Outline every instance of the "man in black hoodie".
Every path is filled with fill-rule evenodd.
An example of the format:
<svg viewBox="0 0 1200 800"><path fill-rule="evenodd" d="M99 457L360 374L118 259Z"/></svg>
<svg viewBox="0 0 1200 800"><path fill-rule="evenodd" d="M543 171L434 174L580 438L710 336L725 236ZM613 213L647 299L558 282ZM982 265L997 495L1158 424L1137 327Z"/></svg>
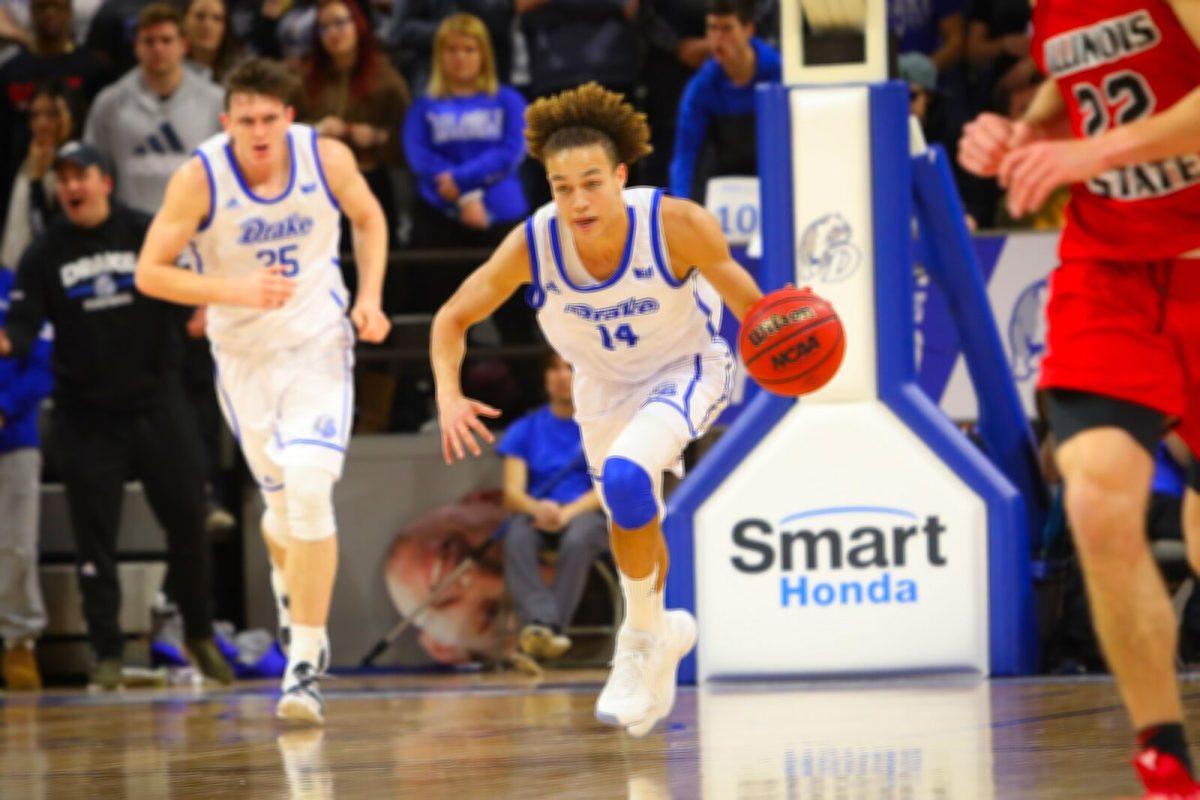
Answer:
<svg viewBox="0 0 1200 800"><path fill-rule="evenodd" d="M134 287L134 265L151 218L110 202L112 180L95 148L72 141L59 150L55 162L58 200L64 215L30 245L18 266L6 331L0 331L0 356L25 354L32 346L45 319L56 329L52 363L55 381L52 438L63 477L78 555L78 575L90 640L97 660L91 682L109 690L120 683L123 639L118 620L120 601L116 548L124 481L132 472L141 480L148 502L166 533L172 596L181 607L188 650L203 673L226 684L234 676L214 645L211 619L210 560L204 527L205 507L199 438L180 384L181 330L187 309L142 296Z"/></svg>

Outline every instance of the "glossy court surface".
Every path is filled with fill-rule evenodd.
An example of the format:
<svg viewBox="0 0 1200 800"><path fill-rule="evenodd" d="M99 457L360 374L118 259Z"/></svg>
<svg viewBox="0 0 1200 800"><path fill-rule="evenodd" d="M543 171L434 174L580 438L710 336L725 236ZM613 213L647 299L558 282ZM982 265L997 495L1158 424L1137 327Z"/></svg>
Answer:
<svg viewBox="0 0 1200 800"><path fill-rule="evenodd" d="M551 672L540 683L515 675L345 677L325 683L329 720L324 729L290 729L272 719L274 684L249 682L229 690L129 690L111 696L62 691L0 697L0 798L207 798L252 799L399 798L730 798L839 800L921 798L1106 798L1138 796L1129 763L1131 735L1109 680L983 680L960 678L832 683L729 684L682 690L669 722L641 741L595 723L591 708L604 673L596 671ZM1184 683L1185 704L1194 721L1200 720L1199 680ZM1191 725L1192 742L1200 739L1200 726Z"/></svg>

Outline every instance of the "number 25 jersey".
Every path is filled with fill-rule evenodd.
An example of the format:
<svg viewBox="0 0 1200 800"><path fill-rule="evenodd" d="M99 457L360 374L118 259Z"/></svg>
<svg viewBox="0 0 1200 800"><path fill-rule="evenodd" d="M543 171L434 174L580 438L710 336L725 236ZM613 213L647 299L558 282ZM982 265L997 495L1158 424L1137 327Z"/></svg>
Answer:
<svg viewBox="0 0 1200 800"><path fill-rule="evenodd" d="M276 265L297 285L294 295L279 309L263 309L237 305L212 305L208 312L208 338L218 349L242 352L293 348L342 324L348 295L339 268L340 210L328 188L317 151L315 129L294 123L287 131L290 171L287 186L277 197L263 198L250 189L237 165L228 136L223 134L208 139L196 150L208 174L211 197L210 214L186 253L195 263L189 266L203 273L225 276L247 275Z"/></svg>
<svg viewBox="0 0 1200 800"><path fill-rule="evenodd" d="M660 214L661 190L642 187L622 190L630 227L621 260L611 278L598 282L585 271L574 247L569 223L559 219L553 201L539 209L524 223L533 281L527 295L549 344L582 375L615 383L637 385L675 361L725 347L718 338L722 305L716 291L696 270L680 281L671 270ZM577 404L589 400L577 397Z"/></svg>
<svg viewBox="0 0 1200 800"><path fill-rule="evenodd" d="M1056 81L1066 103L1074 135L1083 139L1166 110L1200 84L1200 53L1165 0L1039 0L1034 8L1032 54L1042 71ZM1169 258L1200 247L1200 152L1111 169L1084 183L1074 185L1060 248L1061 259L1147 260Z"/></svg>

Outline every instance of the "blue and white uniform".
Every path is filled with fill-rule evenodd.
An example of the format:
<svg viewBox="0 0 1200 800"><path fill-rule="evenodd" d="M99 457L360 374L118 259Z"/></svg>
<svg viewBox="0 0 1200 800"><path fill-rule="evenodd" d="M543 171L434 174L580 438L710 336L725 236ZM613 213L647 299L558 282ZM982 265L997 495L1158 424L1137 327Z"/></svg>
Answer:
<svg viewBox="0 0 1200 800"><path fill-rule="evenodd" d="M234 276L277 265L297 284L295 294L279 309L262 309L233 305L209 306L207 332L213 348L221 408L264 492L281 488L283 466L316 466L340 476L352 422L354 334L345 313L349 297L339 270L340 211L322 171L314 128L296 124L289 127L290 174L286 189L276 198L262 198L252 191L239 170L228 135L222 134L205 141L196 151L207 172L211 196L210 212L184 256L194 270L207 274Z"/></svg>
<svg viewBox="0 0 1200 800"><path fill-rule="evenodd" d="M661 189L633 188L622 191L629 218L629 232L621 262L611 277L599 283L584 268L573 243L570 226L558 220L556 206L548 203L527 220L525 230L533 281L527 297L550 344L574 367L574 399L591 475L598 481L603 462L617 450L626 450L658 480L665 468L681 473L683 447L704 433L728 400L733 370L731 348L718 334L722 304L714 288L695 270L683 280L676 279L671 269L660 213ZM655 429L670 432L648 448L643 441L618 441L635 418L653 418Z"/></svg>

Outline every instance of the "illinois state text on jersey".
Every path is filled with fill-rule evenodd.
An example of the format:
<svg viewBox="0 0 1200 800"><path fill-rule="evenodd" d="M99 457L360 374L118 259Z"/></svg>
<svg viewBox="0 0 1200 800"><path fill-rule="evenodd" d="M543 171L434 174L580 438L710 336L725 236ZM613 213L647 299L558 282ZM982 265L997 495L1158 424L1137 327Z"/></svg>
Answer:
<svg viewBox="0 0 1200 800"><path fill-rule="evenodd" d="M1073 134L1088 138L1167 109L1200 84L1200 53L1168 4L1162 0L1042 0L1035 6L1033 54L1040 68L1056 82L1066 102ZM1101 258L1139 260L1171 257L1200 247L1200 153L1115 168L1073 188L1060 250L1061 258Z"/></svg>

